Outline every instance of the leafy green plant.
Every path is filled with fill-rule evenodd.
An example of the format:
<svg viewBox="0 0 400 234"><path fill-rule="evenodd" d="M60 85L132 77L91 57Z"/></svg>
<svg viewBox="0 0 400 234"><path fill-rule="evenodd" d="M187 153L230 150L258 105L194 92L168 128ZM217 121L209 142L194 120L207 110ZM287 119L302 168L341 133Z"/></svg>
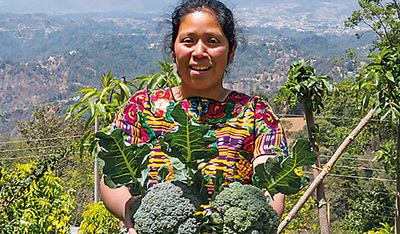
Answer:
<svg viewBox="0 0 400 234"><path fill-rule="evenodd" d="M279 102L283 100L283 99L287 99L289 103L292 107L298 103L302 103L305 107L310 109L317 114L320 113L324 106L322 100L325 95L331 95L335 90L334 86L332 86L332 79L327 76L317 76L314 68L310 66L305 65L310 61L306 60L293 62L288 73L288 79L284 86L280 87L279 93L274 102Z"/></svg>
<svg viewBox="0 0 400 234"><path fill-rule="evenodd" d="M178 74L173 71L173 65L165 59L165 62L158 61L161 71L155 74L150 74L148 77L140 76L133 78L131 82L126 80L125 78L119 80L114 77L111 70L106 74L102 75L100 79L101 83L101 89L97 90L96 88L85 88L79 90L75 93L82 94L81 100L69 108L66 114L66 119L73 118L77 118L85 114L89 116L85 124L85 128L89 128L93 123L97 116L101 116L99 126L108 127L114 119L116 114L131 95L130 89L139 90L145 88L150 89L170 87L176 86L180 84L181 80ZM76 142L75 147L79 149L82 155L85 148L88 148L91 153L95 152L94 131L88 131L81 139Z"/></svg>
<svg viewBox="0 0 400 234"><path fill-rule="evenodd" d="M378 40L374 42L374 49L388 47L395 47L399 45L400 41L400 23L398 20L400 16L400 7L397 0L383 1L385 0L359 0L358 2L361 9L353 11L352 15L345 21L345 27L353 28L361 24L363 24L370 28L378 36ZM356 34L359 39L362 35Z"/></svg>
<svg viewBox="0 0 400 234"><path fill-rule="evenodd" d="M322 101L324 97L330 95L336 90L332 83L332 79L327 76L317 76L314 68L306 65L309 61L307 60L293 62L288 73L288 79L284 86L280 88L279 93L275 100L277 102L287 99L292 107L297 103L303 104L309 137L313 147L313 151L317 154L316 163L316 167L320 168L321 166L319 155L319 141L318 136L322 135L315 123L314 118L314 113L320 113L324 106ZM329 232L329 225L327 213L327 207L323 182L317 188L317 199L319 203L319 212L321 227L321 232L325 233ZM318 176L319 172L316 168L314 171L314 177Z"/></svg>
<svg viewBox="0 0 400 234"><path fill-rule="evenodd" d="M318 217L316 214L317 203L310 196L307 202L303 205L301 210L296 214L296 218L292 220L283 233L289 234L290 233L313 233L317 232ZM293 208L304 194L304 190L298 191L298 193L286 196L285 197L285 210L289 211L293 209ZM287 212L282 215L283 219L287 218L288 212Z"/></svg>
<svg viewBox="0 0 400 234"><path fill-rule="evenodd" d="M389 225L388 223L380 223L382 227L378 228L378 230L373 229L367 232L364 232L364 234L390 234L394 233L394 227Z"/></svg>
<svg viewBox="0 0 400 234"><path fill-rule="evenodd" d="M206 162L217 156L218 151L217 148L209 147L215 141L215 137L207 136L208 128L203 125L198 125L191 121L180 105L176 105L170 115L178 125L177 131L166 133L164 137L160 137L160 143L164 152L170 157L174 172L175 180L182 181L191 187L196 191L197 196L205 198L207 197L205 186L210 180L210 175L204 176L201 172L202 167L201 163ZM130 187L133 195L146 190L148 181L148 171L143 167L147 165L145 152L149 153L149 149L146 144L136 145L129 145L124 142L125 137L122 131L117 129L111 133L97 133L95 137L98 137L101 151L98 156L103 160L105 181L108 186L115 187L126 185ZM298 192L308 181L293 171L300 166L314 164L316 156L312 151L312 145L309 140L301 139L294 149L294 155L289 157L278 156L273 160L269 160L264 164L260 164L256 169L254 175L255 184L259 186L262 190L268 190L272 195L278 192L289 194ZM164 166L159 169L159 181L164 181L168 173L168 168ZM224 181L220 181L222 173L217 173L218 176L214 180L217 192ZM156 196L151 192L158 189L155 185L148 193L144 193L144 199L140 202L145 202L146 196ZM160 219L166 213L160 212L160 204L153 208L153 212L160 215ZM150 223L158 222L156 217L154 221L146 220ZM138 150L143 147L147 150ZM107 180L108 177L116 179ZM265 172L266 169L273 173ZM167 190L162 194L168 194ZM132 166L135 162L137 166ZM132 210L138 210L133 207Z"/></svg>
<svg viewBox="0 0 400 234"><path fill-rule="evenodd" d="M364 107L368 106L371 98L374 97L376 101L373 105L375 110L375 115L380 116L380 120L383 121L387 120L397 130L397 141L395 150L382 147L374 160L383 163L387 172L389 169L389 165L394 169L397 179L397 190L400 188L400 46L393 48L385 48L379 53L374 53L367 57L372 62L363 69L358 78L357 86L355 86L355 90L362 96L362 103ZM400 207L400 200L399 191L397 191L396 199L396 232L400 232L400 218L399 213Z"/></svg>
<svg viewBox="0 0 400 234"><path fill-rule="evenodd" d="M4 233L65 233L69 227L69 222L74 200L73 192L64 192L63 184L60 178L54 176L52 172L46 168L42 168L34 162L27 164L17 164L13 170L1 170L0 185L1 188L0 193L0 230Z"/></svg>
<svg viewBox="0 0 400 234"><path fill-rule="evenodd" d="M135 87L131 82L127 81L121 81L117 79L112 75L112 71L110 70L107 75L102 75L100 79L102 85L100 91L95 88L85 88L77 91L78 94L82 93L83 95L80 101L71 107L68 111L66 117L67 119L73 117L74 113L77 112L74 118L78 117L87 111L90 111L90 115L86 122L85 127L87 128L90 126L97 116L101 116L103 121L103 122L110 123L113 121L115 113L119 110L120 105L126 101L127 97L131 97L131 92L128 86Z"/></svg>
<svg viewBox="0 0 400 234"><path fill-rule="evenodd" d="M260 188L267 190L272 196L279 192L288 195L295 194L307 185L309 182L308 178L300 175L295 170L301 167L311 165L315 163L316 155L312 150L312 145L310 141L306 139L298 139L294 145L292 154L289 158L279 153L275 157L270 159L265 163L257 165L254 170L254 174L252 178L254 185Z"/></svg>
<svg viewBox="0 0 400 234"><path fill-rule="evenodd" d="M82 217L83 215L84 219L79 229L79 234L105 233L110 234L116 234L120 233L119 224L119 220L110 213L106 208L102 202L97 203L91 203L85 206L87 210L83 212Z"/></svg>
<svg viewBox="0 0 400 234"><path fill-rule="evenodd" d="M132 194L138 194L145 191L147 187L147 182L149 181L148 170L148 155L150 152L150 147L145 144L139 146L134 144L127 146L124 141L122 129L118 129L109 134L102 132L96 133L96 137L99 139L99 143L101 147L98 157L100 163L103 167L105 184L112 188L116 188L125 185L129 187Z"/></svg>
<svg viewBox="0 0 400 234"><path fill-rule="evenodd" d="M158 61L159 66L161 69L161 71L155 74L151 74L146 77L147 76L140 76L136 77L132 80L137 87L139 89L143 89L145 87L150 90L158 88L172 87L180 85L181 81L180 77L174 70L173 64L169 63L167 59L164 59L164 63L160 61Z"/></svg>

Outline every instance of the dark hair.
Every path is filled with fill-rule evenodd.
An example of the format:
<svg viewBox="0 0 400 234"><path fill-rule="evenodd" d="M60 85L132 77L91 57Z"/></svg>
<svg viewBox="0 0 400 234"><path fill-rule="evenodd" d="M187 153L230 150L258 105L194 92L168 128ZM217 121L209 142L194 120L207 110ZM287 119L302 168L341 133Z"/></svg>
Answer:
<svg viewBox="0 0 400 234"><path fill-rule="evenodd" d="M172 17L170 23L172 27L172 31L167 37L171 39L169 46L172 52L174 49L174 44L177 37L180 25L184 17L188 14L198 11L211 11L215 16L217 20L221 26L225 35L229 42L229 50L230 52L234 45L237 40L236 29L236 23L234 19L232 11L226 7L223 3L217 0L182 0L180 4L177 6L172 14Z"/></svg>

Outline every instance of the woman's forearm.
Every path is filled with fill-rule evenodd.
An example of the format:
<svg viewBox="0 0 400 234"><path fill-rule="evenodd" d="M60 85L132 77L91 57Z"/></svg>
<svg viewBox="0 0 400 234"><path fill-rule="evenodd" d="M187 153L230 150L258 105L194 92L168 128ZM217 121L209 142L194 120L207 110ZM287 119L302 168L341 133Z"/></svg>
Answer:
<svg viewBox="0 0 400 234"><path fill-rule="evenodd" d="M277 212L280 218L284 212L284 203L285 195L281 193L277 193L279 194L275 194L271 200L270 204ZM256 158L253 162L253 168L254 168L259 164L264 163L270 158L272 158L276 156L274 155L264 155ZM266 192L265 196L269 196L271 195L267 192Z"/></svg>
<svg viewBox="0 0 400 234"><path fill-rule="evenodd" d="M126 203L132 196L130 193L128 188L124 186L119 187L114 189L107 186L104 182L104 178L102 176L100 183L100 190L103 202L106 207L113 215L121 220L124 220L125 216L125 209Z"/></svg>

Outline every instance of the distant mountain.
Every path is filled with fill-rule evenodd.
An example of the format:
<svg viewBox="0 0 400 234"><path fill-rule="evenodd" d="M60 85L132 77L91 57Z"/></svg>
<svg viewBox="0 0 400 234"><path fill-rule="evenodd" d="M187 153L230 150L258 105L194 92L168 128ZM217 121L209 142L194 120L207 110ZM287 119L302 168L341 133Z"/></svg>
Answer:
<svg viewBox="0 0 400 234"><path fill-rule="evenodd" d="M9 0L0 0L0 12L29 13L25 14L0 13L0 112L4 117L0 122L0 134L14 132L15 120L27 120L33 107L42 102L60 102L66 107L72 105L77 90L86 87L95 87L99 85L98 78L111 70L116 77L124 76L129 80L138 75L146 75L160 71L156 61L170 56L162 52L164 31L157 31L157 26L164 15L155 11L175 4L175 1L165 0L140 1L136 5L134 1L121 0L112 2L101 0L96 1L96 7L90 7L95 1L60 1L52 0L32 1L16 0L11 4ZM343 20L351 9L350 4L341 0L320 2L315 0L297 1L290 0L270 1L249 0L251 1L226 0L229 7L233 8L241 26L245 29L245 37L248 43L244 51L241 43L233 64L229 67L225 87L245 92L276 92L277 88L283 85L291 62L302 58L311 60L311 65L316 68L318 74L332 76L336 82L355 71L351 60L344 58L333 63L334 59L343 57L345 48L352 47L362 54L369 46L372 40L371 36L356 40L352 32L343 29ZM138 9L149 9L154 11L145 13ZM52 13L48 15L34 11ZM117 12L122 6L124 11ZM154 7L150 7L149 2L153 3ZM141 12L132 13L135 9ZM103 10L109 12L95 12ZM56 15L70 13L66 15Z"/></svg>
<svg viewBox="0 0 400 234"><path fill-rule="evenodd" d="M66 1L54 0L43 0L39 1L23 0L17 0L13 1L8 0L4 1L0 1L0 13L15 13L19 14L32 13L42 13L55 15L100 12L110 12L115 11L132 12L161 11L170 4L171 0L120 0L116 1L108 0L70 0Z"/></svg>

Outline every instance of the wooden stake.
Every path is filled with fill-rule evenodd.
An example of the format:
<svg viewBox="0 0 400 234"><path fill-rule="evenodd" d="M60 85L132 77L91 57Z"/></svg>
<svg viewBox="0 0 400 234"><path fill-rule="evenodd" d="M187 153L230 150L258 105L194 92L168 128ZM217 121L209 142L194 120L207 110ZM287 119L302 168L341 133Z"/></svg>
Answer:
<svg viewBox="0 0 400 234"><path fill-rule="evenodd" d="M319 174L313 181L300 199L295 206L290 212L286 218L280 223L277 233L281 233L283 230L289 223L298 212L314 191L323 180L325 176L329 173L333 166L344 151L347 147L355 138L361 131L366 125L373 116L374 111L372 108L365 117L361 121L357 126L347 137L336 151L334 155L330 159L323 167L322 170Z"/></svg>

